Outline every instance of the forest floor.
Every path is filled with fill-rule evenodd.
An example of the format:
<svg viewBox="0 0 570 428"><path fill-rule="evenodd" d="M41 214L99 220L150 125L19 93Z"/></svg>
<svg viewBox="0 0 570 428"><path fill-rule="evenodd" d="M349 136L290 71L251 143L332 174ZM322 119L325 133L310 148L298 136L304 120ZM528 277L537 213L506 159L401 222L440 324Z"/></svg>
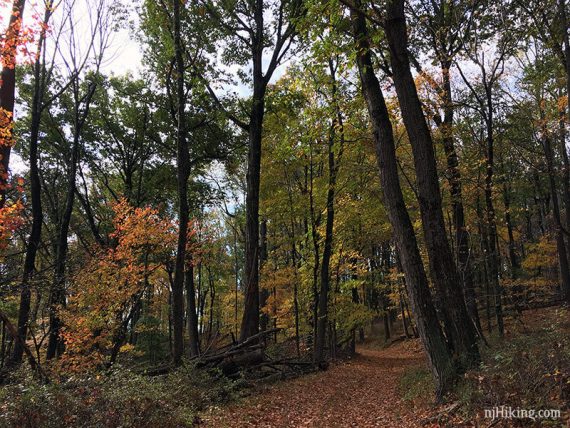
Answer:
<svg viewBox="0 0 570 428"><path fill-rule="evenodd" d="M328 370L267 386L258 390L252 395L228 407L211 409L209 413L202 415L203 426L210 427L361 427L395 427L408 428L419 427L421 420L426 417L427 408L412 406L410 402L403 400L399 381L407 370L424 366L425 362L420 343L415 339L396 343L386 349L379 349L360 347L353 358L330 366Z"/></svg>
<svg viewBox="0 0 570 428"><path fill-rule="evenodd" d="M314 372L292 379L268 383L241 379L237 382L188 366L162 376L150 377L122 367L106 374L80 376L48 384L37 381L25 368L17 373L17 380L0 388L0 427L125 427L174 428L195 426L216 428L231 427L293 428L302 427L329 428L343 427L418 428L523 428L570 428L570 308L553 307L527 311L520 317L506 319L504 338L493 332L486 335L489 346L481 345L482 362L479 367L464 374L441 405L434 405L433 385L419 340L397 341L384 346L380 331L373 332L352 358L333 362L326 371ZM559 410L562 414L548 419L490 419L483 410L499 408Z"/></svg>
<svg viewBox="0 0 570 428"><path fill-rule="evenodd" d="M488 337L491 346L481 346L483 361L480 369L468 373L445 403L438 406L434 405L432 386L419 339L400 341L384 347L378 346L377 342L364 343L353 358L332 364L328 370L314 373L290 380L256 386L249 395L233 403L211 408L201 414L197 421L201 427L233 427L294 428L301 427L330 428L341 427L424 428L447 427L570 427L570 319L567 308L553 307L547 309L529 310L519 319L506 319L505 337L500 339L494 335ZM515 408L562 409L562 416L555 420L487 420L481 410L502 404Z"/></svg>

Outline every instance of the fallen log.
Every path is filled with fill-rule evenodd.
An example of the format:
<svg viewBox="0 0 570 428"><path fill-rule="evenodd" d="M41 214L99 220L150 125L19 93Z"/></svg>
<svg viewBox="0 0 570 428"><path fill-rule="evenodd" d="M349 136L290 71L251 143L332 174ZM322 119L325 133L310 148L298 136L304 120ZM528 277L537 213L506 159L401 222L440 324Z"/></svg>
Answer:
<svg viewBox="0 0 570 428"><path fill-rule="evenodd" d="M240 371L244 368L255 366L263 362L264 358L264 354L263 349L256 349L256 350L246 353L234 355L228 357L223 360L219 365L219 367L226 376L234 374Z"/></svg>
<svg viewBox="0 0 570 428"><path fill-rule="evenodd" d="M223 360L233 356L250 352L258 350L264 347L261 345L256 345L248 348L231 349L222 353L213 355L205 356L198 358L197 366L204 366L210 364L214 364L222 361Z"/></svg>

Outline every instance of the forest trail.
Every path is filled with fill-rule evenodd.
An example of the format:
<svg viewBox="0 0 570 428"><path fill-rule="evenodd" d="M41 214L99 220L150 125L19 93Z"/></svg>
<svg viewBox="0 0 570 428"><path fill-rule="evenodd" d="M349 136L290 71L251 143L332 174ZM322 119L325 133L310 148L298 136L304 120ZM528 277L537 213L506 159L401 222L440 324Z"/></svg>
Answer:
<svg viewBox="0 0 570 428"><path fill-rule="evenodd" d="M401 398L399 390L400 378L407 368L422 366L424 359L419 341L403 341L384 349L359 348L356 356L349 360L333 365L326 371L316 373L268 386L256 392L239 403L215 410L207 415L203 415L203 427L263 427L267 428L304 427L368 427L405 428L420 427L419 421L423 418L422 409L414 409L412 405Z"/></svg>

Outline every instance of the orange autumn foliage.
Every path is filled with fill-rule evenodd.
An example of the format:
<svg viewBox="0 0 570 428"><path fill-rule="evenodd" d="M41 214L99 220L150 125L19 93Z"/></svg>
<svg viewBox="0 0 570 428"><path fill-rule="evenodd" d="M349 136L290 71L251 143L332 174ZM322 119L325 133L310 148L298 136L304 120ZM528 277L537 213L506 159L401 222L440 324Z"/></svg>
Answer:
<svg viewBox="0 0 570 428"><path fill-rule="evenodd" d="M21 201L17 199L17 201L4 207L5 208L0 209L0 255L5 250L13 233L22 225L23 221L22 215L23 205Z"/></svg>
<svg viewBox="0 0 570 428"><path fill-rule="evenodd" d="M82 371L102 364L106 359L118 336L128 320L133 309L144 293L152 293L152 287L163 282L153 280L174 254L176 236L173 222L160 216L157 210L149 207L132 208L124 199L113 206L114 214L114 232L110 235L115 244L112 248L96 253L75 276L67 308L61 310L65 326L63 334L66 345L66 352L60 363L69 371Z"/></svg>

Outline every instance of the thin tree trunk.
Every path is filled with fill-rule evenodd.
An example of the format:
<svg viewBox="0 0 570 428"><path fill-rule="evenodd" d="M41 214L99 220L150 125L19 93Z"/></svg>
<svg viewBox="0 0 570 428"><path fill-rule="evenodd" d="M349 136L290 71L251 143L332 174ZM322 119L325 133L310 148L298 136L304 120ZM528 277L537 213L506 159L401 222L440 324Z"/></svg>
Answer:
<svg viewBox="0 0 570 428"><path fill-rule="evenodd" d="M467 311L476 328L481 331L480 321L477 307L477 303L470 260L470 237L465 222L465 218L462 193L461 176L458 156L456 151L453 133L454 119L454 108L450 75L451 61L445 60L441 65L443 84L443 104L444 116L439 125L443 135L442 140L447 162L447 176L450 189L457 254L457 264L458 272L462 280Z"/></svg>
<svg viewBox="0 0 570 428"><path fill-rule="evenodd" d="M332 253L334 218L335 212L334 205L337 175L344 142L343 118L337 103L337 87L334 63L329 59L329 65L330 75L332 83L331 88L331 97L336 108L336 116L333 120L329 131L328 152L328 184L326 204L326 214L325 237L321 269L321 286L318 301L318 309L317 332L314 350L314 362L321 363L324 358L324 352L325 336L328 319L328 303L330 284L330 261ZM339 157L335 159L335 154L334 147L337 134L337 129L339 134Z"/></svg>
<svg viewBox="0 0 570 428"><path fill-rule="evenodd" d="M494 298L495 313L499 333L502 337L504 333L504 325L502 309L502 288L499 277L499 260L497 244L497 236L496 218L493 200L494 153L493 119L490 88L487 88L487 94L489 109L487 121L487 134L486 143L487 147L486 156L485 195L487 234L486 252L488 269L488 273L493 290Z"/></svg>

